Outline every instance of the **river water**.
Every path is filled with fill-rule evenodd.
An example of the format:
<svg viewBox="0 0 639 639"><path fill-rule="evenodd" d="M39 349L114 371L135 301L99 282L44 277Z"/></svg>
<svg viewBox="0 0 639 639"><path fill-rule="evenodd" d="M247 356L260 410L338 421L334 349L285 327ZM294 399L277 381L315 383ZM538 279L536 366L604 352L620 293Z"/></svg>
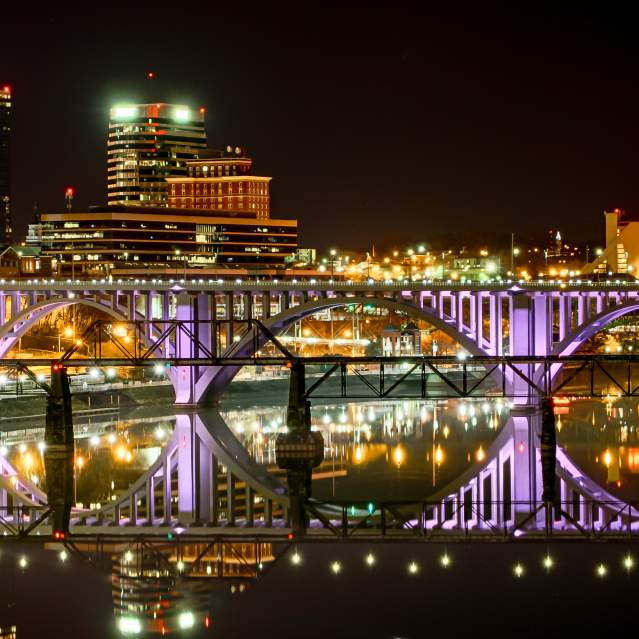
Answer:
<svg viewBox="0 0 639 639"><path fill-rule="evenodd" d="M62 561L61 548L26 544L7 545L0 556L4 578L1 582L0 627L16 626L18 637L44 636L93 637L141 636L272 637L423 637L433 633L534 636L578 631L587 626L594 632L628 631L618 611L633 610L636 573L622 563L629 555L639 562L639 553L627 545L453 545L446 547L418 545L333 544L264 545L257 556L250 546L234 549L244 557L242 567L210 550L211 579L143 580L128 560L124 546L114 553L108 566L96 567L69 553ZM321 499L423 499L445 487L471 465L483 460L498 433L511 415L511 405L503 400L423 402L398 400L315 404L312 410L312 427L321 431L326 445L324 463L314 472L313 495ZM158 405L80 420L77 425L78 476L76 501L86 506L111 499L139 477L156 460L176 423L174 407ZM574 401L556 406L559 443L584 472L611 493L630 500L639 497L638 401L609 398L605 401ZM268 471L286 480L275 464L274 439L285 427L284 405L224 406L221 414L229 430ZM42 432L39 424L2 434L3 450L19 471L42 483ZM164 614L135 625L143 610L156 605ZM543 567L542 560L551 555L552 569ZM46 602L47 618L35 613ZM523 568L520 578L512 572L517 564ZM49 635L50 628L67 630ZM185 548L187 555L201 549ZM444 553L451 563L442 565ZM167 549L168 561L176 560Z"/></svg>

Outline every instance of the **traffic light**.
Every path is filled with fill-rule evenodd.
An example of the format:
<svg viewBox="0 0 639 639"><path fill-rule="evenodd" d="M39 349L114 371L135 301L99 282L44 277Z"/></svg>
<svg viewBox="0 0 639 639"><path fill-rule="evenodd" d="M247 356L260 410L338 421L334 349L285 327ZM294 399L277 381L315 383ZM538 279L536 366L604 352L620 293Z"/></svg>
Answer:
<svg viewBox="0 0 639 639"><path fill-rule="evenodd" d="M58 530L54 530L53 533L53 538L57 541L62 541L66 539L67 535L68 534L64 531Z"/></svg>

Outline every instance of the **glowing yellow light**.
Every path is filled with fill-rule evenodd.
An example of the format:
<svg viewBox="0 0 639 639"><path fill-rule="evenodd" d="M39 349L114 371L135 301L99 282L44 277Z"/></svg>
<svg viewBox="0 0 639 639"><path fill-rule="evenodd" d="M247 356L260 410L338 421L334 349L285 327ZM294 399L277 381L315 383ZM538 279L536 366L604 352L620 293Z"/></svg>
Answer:
<svg viewBox="0 0 639 639"><path fill-rule="evenodd" d="M357 446L354 451L354 458L353 458L355 463L361 463L364 459L365 455L364 448L361 446Z"/></svg>
<svg viewBox="0 0 639 639"><path fill-rule="evenodd" d="M372 567L376 562L376 558L374 554L370 553L368 554L367 554L365 558L365 562L367 566Z"/></svg>
<svg viewBox="0 0 639 639"><path fill-rule="evenodd" d="M604 453L602 459L607 468L611 465L612 461L612 456L609 450L607 449Z"/></svg>
<svg viewBox="0 0 639 639"><path fill-rule="evenodd" d="M68 338L69 338L73 337L74 333L74 329L73 328L69 326L64 329L64 336Z"/></svg>
<svg viewBox="0 0 639 639"><path fill-rule="evenodd" d="M438 445L435 451L434 456L435 463L439 465L443 462L444 458L444 453L440 446Z"/></svg>
<svg viewBox="0 0 639 639"><path fill-rule="evenodd" d="M115 452L117 459L124 461L126 457L128 451L127 450L124 446L120 445L121 446L118 446Z"/></svg>
<svg viewBox="0 0 639 639"><path fill-rule="evenodd" d="M480 462L484 460L486 455L484 450L482 446L480 446L476 452L475 456L477 461Z"/></svg>
<svg viewBox="0 0 639 639"><path fill-rule="evenodd" d="M405 454L401 446L398 446L394 449L393 454L393 460L395 464L399 467L404 462L405 458Z"/></svg>
<svg viewBox="0 0 639 639"><path fill-rule="evenodd" d="M603 578L606 577L608 571L607 566L603 563L601 563L597 565L595 570L596 574L599 578Z"/></svg>
<svg viewBox="0 0 639 639"><path fill-rule="evenodd" d="M339 561L335 561L331 563L330 568L332 573L336 575L340 573L342 569L342 565Z"/></svg>
<svg viewBox="0 0 639 639"><path fill-rule="evenodd" d="M85 463L85 461L83 457L82 456L78 456L76 459L76 467L77 465L78 469L82 469Z"/></svg>
<svg viewBox="0 0 639 639"><path fill-rule="evenodd" d="M123 337L127 335L127 328L124 326L120 325L116 325L113 330L114 335L117 337Z"/></svg>
<svg viewBox="0 0 639 639"><path fill-rule="evenodd" d="M447 553L445 553L441 556L440 561L440 563L443 568L445 568L449 567L451 563L451 559Z"/></svg>
<svg viewBox="0 0 639 639"><path fill-rule="evenodd" d="M634 559L632 555L629 554L624 557L623 561L623 565L626 570L629 571L633 569L635 564Z"/></svg>
<svg viewBox="0 0 639 639"><path fill-rule="evenodd" d="M419 571L419 565L414 561L413 561L408 564L408 570L409 574L414 575L418 573Z"/></svg>
<svg viewBox="0 0 639 639"><path fill-rule="evenodd" d="M515 577L520 578L523 576L524 572L524 568L522 564L518 563L514 565L513 572L515 576Z"/></svg>
<svg viewBox="0 0 639 639"><path fill-rule="evenodd" d="M547 570L551 570L552 569L554 565L554 561L552 557L548 554L543 558L543 559L542 563L544 568Z"/></svg>
<svg viewBox="0 0 639 639"><path fill-rule="evenodd" d="M300 565L302 561L302 556L296 551L292 554L291 559L291 563L294 565Z"/></svg>

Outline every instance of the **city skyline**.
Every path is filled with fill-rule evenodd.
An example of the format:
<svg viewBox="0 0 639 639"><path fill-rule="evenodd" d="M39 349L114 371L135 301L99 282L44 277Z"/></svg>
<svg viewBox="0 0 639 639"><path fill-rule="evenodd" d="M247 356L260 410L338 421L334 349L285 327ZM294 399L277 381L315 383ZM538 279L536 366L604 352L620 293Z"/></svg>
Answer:
<svg viewBox="0 0 639 639"><path fill-rule="evenodd" d="M1 50L8 62L2 79L14 89L13 177L15 241L23 237L36 201L41 212L63 210L65 186L76 186L75 207L105 204L106 154L103 145L110 107L120 101L145 102L148 98L206 107L209 146L246 145L257 160L257 173L274 176L273 214L300 219L301 245L365 247L373 243L408 243L414 234L425 241L462 227L470 237L488 226L496 232L529 234L558 226L577 242L601 236L602 210L615 207L636 211L639 193L632 176L632 151L637 142L633 123L637 91L628 81L637 63L637 49L630 34L631 14L562 9L550 13L541 8L534 16L475 9L456 13L429 9L419 25L407 26L405 12L385 13L371 8L364 15L350 8L310 23L293 14L256 15L242 24L234 14L219 14L215 40L208 39L206 29L176 20L170 47L141 49L133 35L112 48L108 29L90 15L50 15L35 24L15 20ZM132 22L143 18L134 12Z"/></svg>

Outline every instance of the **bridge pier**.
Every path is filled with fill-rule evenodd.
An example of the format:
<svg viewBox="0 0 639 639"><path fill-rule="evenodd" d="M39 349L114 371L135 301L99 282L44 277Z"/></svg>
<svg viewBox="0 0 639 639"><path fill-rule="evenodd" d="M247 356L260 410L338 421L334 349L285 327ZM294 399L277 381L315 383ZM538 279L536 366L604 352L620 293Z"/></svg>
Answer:
<svg viewBox="0 0 639 639"><path fill-rule="evenodd" d="M44 455L45 472L47 485L48 504L53 510L53 532L68 533L71 508L74 497L74 447L71 399L68 376L65 368L59 364L53 364L51 371L51 389L47 398L45 432L45 441L46 447Z"/></svg>
<svg viewBox="0 0 639 639"><path fill-rule="evenodd" d="M309 522L305 505L312 493L312 469L320 464L324 456L324 442L320 431L311 431L310 420L310 401L305 398L305 367L300 361L294 361L291 366L289 398L287 413L287 422L288 432L279 434L276 441L276 460L279 467L286 470L290 505L289 514L293 531L296 538L303 538Z"/></svg>

